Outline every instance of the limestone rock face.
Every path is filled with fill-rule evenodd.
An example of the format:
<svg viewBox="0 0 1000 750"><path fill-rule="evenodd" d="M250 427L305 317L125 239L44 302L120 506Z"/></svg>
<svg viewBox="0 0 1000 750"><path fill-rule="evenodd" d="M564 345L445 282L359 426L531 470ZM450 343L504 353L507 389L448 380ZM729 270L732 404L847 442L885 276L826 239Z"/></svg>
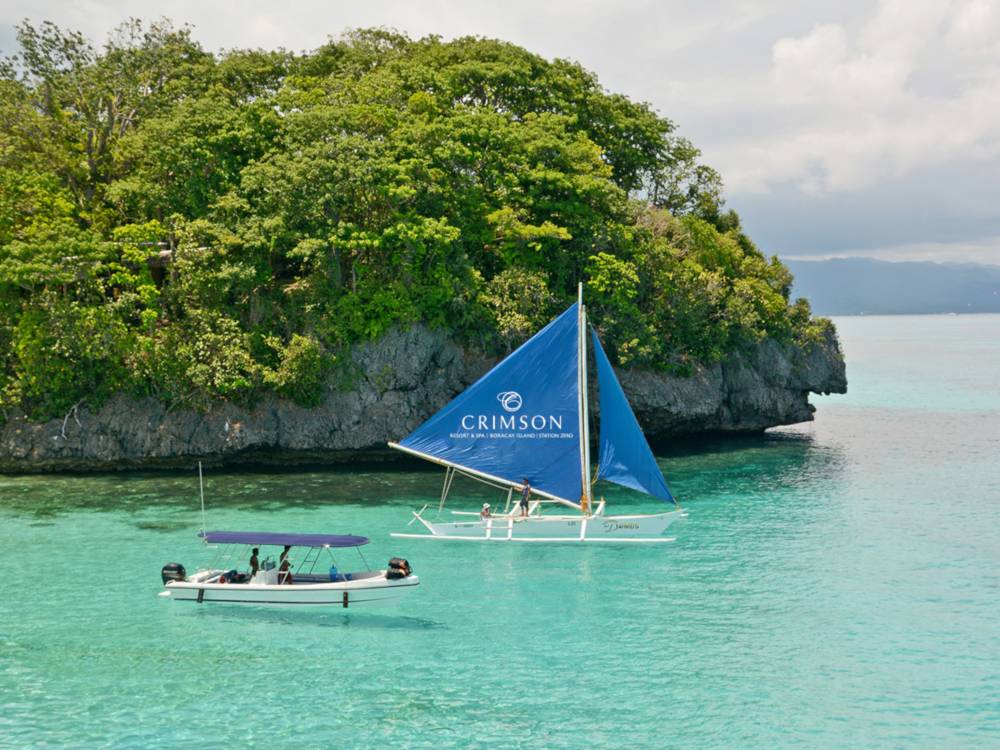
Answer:
<svg viewBox="0 0 1000 750"><path fill-rule="evenodd" d="M417 326L407 331L397 331L355 350L347 373L328 385L322 405L309 409L269 395L251 409L221 402L205 412L182 408L169 409L156 399L116 396L95 412L83 406L63 419L31 423L21 413L12 413L0 429L0 472L78 471L191 466L198 460L213 462L329 462L362 458L388 458L385 442L400 439L490 368L494 362L460 347L443 332ZM698 369L688 378L649 371L618 371L621 382L648 437L655 439L696 432L752 432L813 419L808 393L845 393L847 385L844 362L834 336L803 349L769 340L728 357L722 363Z"/></svg>
<svg viewBox="0 0 1000 750"><path fill-rule="evenodd" d="M770 427L813 420L813 407L808 401L808 394L847 393L846 369L836 337L832 334L822 342L801 348L767 339L756 346L729 355L724 361L708 367L698 367L691 377L681 377L646 371L618 371L619 378L647 437L661 439L682 433L713 432L758 432Z"/></svg>

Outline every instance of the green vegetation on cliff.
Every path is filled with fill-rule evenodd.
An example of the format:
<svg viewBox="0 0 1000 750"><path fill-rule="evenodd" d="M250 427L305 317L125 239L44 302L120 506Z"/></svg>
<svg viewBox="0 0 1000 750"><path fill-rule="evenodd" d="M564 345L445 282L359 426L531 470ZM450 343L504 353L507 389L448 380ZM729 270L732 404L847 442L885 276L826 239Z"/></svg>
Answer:
<svg viewBox="0 0 1000 750"><path fill-rule="evenodd" d="M671 123L644 105L605 91L592 74L572 62L545 60L513 45L486 39L416 40L382 30L355 31L307 55L245 49L209 55L182 28L129 21L99 50L81 36L49 24L19 27L19 53L0 62L0 390L3 407L20 406L37 418L61 415L83 399L95 405L115 391L153 395L172 405L223 398L247 402L266 389L308 405L320 400L324 381L347 346L417 321L454 330L469 343L498 353L524 339L572 297L578 281L585 281L592 318L619 364L683 369L765 336L799 341L822 333L804 301L789 304L790 274L775 258L767 259L742 232L735 212L722 210L721 181Z"/></svg>

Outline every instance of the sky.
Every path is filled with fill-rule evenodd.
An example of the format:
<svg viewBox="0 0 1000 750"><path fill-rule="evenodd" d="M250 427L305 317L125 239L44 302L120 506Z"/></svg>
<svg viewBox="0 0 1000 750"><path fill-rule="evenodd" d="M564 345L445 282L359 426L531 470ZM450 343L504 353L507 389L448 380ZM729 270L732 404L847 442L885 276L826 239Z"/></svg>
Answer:
<svg viewBox="0 0 1000 750"><path fill-rule="evenodd" d="M16 51L15 27L22 19L49 20L103 43L109 31L129 16L152 20L163 16L194 26L194 36L209 50L252 47L310 50L354 27L385 26L419 37L433 33L448 39L470 34L507 40L549 58L568 58L595 72L606 88L649 103L702 151L704 161L723 174L728 206L738 212L748 233L764 251L788 258L863 256L892 260L925 260L1000 263L1000 0L842 0L836 3L807 0L660 0L445 1L440 0L314 1L205 0L165 3L148 0L5 0L0 9L0 52Z"/></svg>

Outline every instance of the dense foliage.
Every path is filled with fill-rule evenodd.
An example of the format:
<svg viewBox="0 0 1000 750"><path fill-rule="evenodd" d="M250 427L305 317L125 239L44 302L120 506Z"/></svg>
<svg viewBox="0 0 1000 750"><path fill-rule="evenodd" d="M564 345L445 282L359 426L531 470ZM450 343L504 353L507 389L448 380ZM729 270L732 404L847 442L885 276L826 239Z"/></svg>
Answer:
<svg viewBox="0 0 1000 750"><path fill-rule="evenodd" d="M240 49L213 56L171 24L128 22L99 50L81 36L48 24L19 27L19 53L0 62L0 389L4 406L20 405L37 418L62 414L80 401L98 403L116 390L153 395L172 405L222 398L247 402L268 389L304 404L315 403L346 347L416 321L453 329L469 343L498 352L517 344L572 298L578 281L585 281L592 315L618 363L682 369L697 361L711 362L744 341L817 335L804 301L789 305L790 273L775 259L766 259L742 232L736 214L722 211L720 179L651 107L602 90L594 76L573 62L545 60L513 45L485 39L416 40L382 30L356 31L307 55Z"/></svg>

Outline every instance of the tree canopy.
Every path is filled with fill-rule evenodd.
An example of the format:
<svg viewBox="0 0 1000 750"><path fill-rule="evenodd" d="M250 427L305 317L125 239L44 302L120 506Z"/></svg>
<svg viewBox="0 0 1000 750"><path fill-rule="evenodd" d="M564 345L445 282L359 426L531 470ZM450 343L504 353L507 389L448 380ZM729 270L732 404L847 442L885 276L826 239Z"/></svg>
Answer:
<svg viewBox="0 0 1000 750"><path fill-rule="evenodd" d="M448 328L469 344L497 354L519 343L573 297L577 282L584 282L593 320L618 364L682 370L764 337L804 340L823 331L803 300L789 303L791 276L776 258L766 258L743 233L737 214L723 210L721 180L671 122L646 105L604 90L594 75L570 60L546 60L510 43L478 38L413 40L382 28L352 31L307 54L259 50L206 53L185 27L129 20L100 49L81 35L47 23L18 27L19 52L0 61L0 401L39 418L61 415L81 400L95 404L117 391L156 396L171 405L225 399L248 402L267 390L312 405L349 346L416 322Z"/></svg>

